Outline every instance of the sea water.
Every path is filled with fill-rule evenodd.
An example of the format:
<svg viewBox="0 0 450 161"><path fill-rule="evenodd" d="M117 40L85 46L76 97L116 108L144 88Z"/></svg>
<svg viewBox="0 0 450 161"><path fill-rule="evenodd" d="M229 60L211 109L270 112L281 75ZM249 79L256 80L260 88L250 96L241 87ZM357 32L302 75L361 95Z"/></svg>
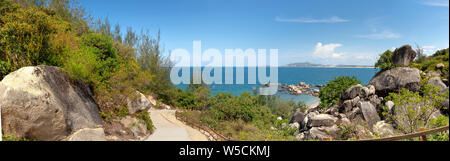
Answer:
<svg viewBox="0 0 450 161"><path fill-rule="evenodd" d="M339 76L343 76L356 77L364 85L368 84L371 79L379 70L372 68L335 68L293 67L279 67L278 72L278 79L279 83L286 85L295 85L301 82L314 85L324 85L328 82ZM245 68L245 84L215 84L209 85L211 90L211 94L215 94L219 93L224 92L230 93L237 96L246 91L251 92L262 87L262 84L248 84L248 68ZM297 102L302 100L305 104L309 105L317 103L320 99L316 97L308 95L292 95L285 93L278 92L277 95L287 100L292 100ZM189 85L184 84L176 85L176 87L183 89L186 89ZM229 68L233 68L234 74L234 82L236 82L236 68L240 67L229 67ZM228 68L228 67L224 67L222 72L223 74L223 82L225 82L225 68ZM269 70L267 70L267 74L270 74ZM214 75L213 71L210 75Z"/></svg>

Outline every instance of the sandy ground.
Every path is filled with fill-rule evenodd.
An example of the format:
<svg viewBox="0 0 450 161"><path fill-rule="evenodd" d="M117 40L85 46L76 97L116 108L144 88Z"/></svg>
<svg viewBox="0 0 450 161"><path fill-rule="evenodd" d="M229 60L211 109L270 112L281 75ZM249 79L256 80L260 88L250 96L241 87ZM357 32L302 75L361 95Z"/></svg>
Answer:
<svg viewBox="0 0 450 161"><path fill-rule="evenodd" d="M308 109L310 109L318 107L321 103L320 101L317 102L312 104L308 106Z"/></svg>
<svg viewBox="0 0 450 161"><path fill-rule="evenodd" d="M155 129L154 133L147 138L146 141L208 141L208 138L201 132L186 125L180 121L176 119L175 114L175 110L158 110L152 109L148 112L150 112L150 116L153 122Z"/></svg>

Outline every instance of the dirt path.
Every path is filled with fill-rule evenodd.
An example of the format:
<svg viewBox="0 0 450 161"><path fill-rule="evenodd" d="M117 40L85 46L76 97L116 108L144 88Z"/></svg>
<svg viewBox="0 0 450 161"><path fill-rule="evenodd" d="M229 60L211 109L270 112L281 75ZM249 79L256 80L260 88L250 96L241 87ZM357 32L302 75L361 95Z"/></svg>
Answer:
<svg viewBox="0 0 450 161"><path fill-rule="evenodd" d="M150 116L155 127L154 133L145 140L148 141L208 141L208 139L203 133L188 126L176 119L175 114L175 110L156 110L152 109L148 112L150 112Z"/></svg>

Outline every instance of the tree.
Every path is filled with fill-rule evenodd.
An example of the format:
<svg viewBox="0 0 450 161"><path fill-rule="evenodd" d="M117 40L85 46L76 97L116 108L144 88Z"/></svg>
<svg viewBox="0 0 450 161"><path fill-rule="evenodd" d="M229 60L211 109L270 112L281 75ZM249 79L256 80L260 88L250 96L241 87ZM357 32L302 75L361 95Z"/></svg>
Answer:
<svg viewBox="0 0 450 161"><path fill-rule="evenodd" d="M13 1L19 4L26 8L30 8L37 7L50 9L63 20L72 24L74 30L77 35L80 36L83 34L88 33L90 29L88 24L92 23L92 18L81 5L78 1L74 0L15 0Z"/></svg>
<svg viewBox="0 0 450 161"><path fill-rule="evenodd" d="M417 44L416 45L416 51L417 55L416 60L417 63L421 63L425 61L426 57L426 55L424 53L424 49Z"/></svg>
<svg viewBox="0 0 450 161"><path fill-rule="evenodd" d="M413 92L403 89L399 94L395 93L391 93L386 99L394 102L396 106L392 111L388 110L387 107L383 107L385 112L382 114L392 119L397 126L398 129L405 133L411 133L416 132L422 127L428 127L433 114L440 110L440 108L444 99L449 97L449 92L442 93L442 90L437 87L430 85L426 85L422 92L423 92L423 96L420 95L419 92Z"/></svg>
<svg viewBox="0 0 450 161"><path fill-rule="evenodd" d="M391 60L392 58L393 52L392 52L389 50L388 50L381 54L380 53L380 58L378 60L374 66L381 69L380 73L381 72L392 69L396 67L392 62Z"/></svg>
<svg viewBox="0 0 450 161"><path fill-rule="evenodd" d="M330 107L341 102L342 94L349 88L355 85L360 84L362 83L354 77L350 78L345 76L340 76L329 82L324 86L320 92L319 97L321 100L321 107L326 108Z"/></svg>
<svg viewBox="0 0 450 161"><path fill-rule="evenodd" d="M59 39L63 36L67 36L66 32L71 30L70 24L62 20L54 14L54 11L50 9L28 8L24 8L17 4L8 0L1 2L0 10L1 14L0 19L0 77L2 79L5 75L22 67L28 66L45 65L52 65L56 66L61 65L61 61L63 58L63 53L57 49L58 43L57 41L51 41Z"/></svg>
<svg viewBox="0 0 450 161"><path fill-rule="evenodd" d="M153 39L148 32L142 34L137 45L137 61L142 71L149 72L155 76L151 84L148 88L160 99L164 100L166 104L173 104L176 97L176 92L174 87L171 83L170 78L169 71L172 65L169 59L163 56L160 45L160 32L158 32L156 39ZM134 40L132 32L126 35L126 43L132 44Z"/></svg>

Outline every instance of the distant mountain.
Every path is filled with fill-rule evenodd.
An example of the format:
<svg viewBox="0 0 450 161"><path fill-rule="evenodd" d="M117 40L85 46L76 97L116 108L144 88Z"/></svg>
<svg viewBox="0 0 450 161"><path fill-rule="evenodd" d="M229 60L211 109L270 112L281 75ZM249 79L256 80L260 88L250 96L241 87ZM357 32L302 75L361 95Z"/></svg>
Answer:
<svg viewBox="0 0 450 161"><path fill-rule="evenodd" d="M287 67L319 67L324 65L317 64L313 64L308 62L304 62L302 63L294 63L286 65L284 66Z"/></svg>
<svg viewBox="0 0 450 161"><path fill-rule="evenodd" d="M358 65L327 65L317 64L313 64L308 62L304 62L302 63L294 63L283 66L284 67L327 67L344 68L374 68L374 66Z"/></svg>

